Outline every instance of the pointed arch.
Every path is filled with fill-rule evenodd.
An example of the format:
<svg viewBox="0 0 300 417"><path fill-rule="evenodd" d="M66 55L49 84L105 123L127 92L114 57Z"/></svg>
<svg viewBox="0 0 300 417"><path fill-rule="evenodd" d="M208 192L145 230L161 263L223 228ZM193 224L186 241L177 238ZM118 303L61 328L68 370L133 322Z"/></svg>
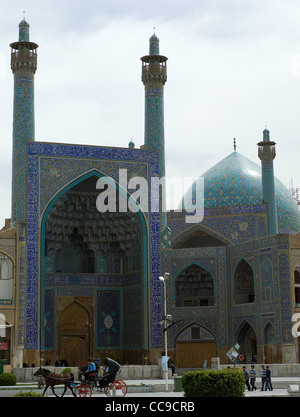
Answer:
<svg viewBox="0 0 300 417"><path fill-rule="evenodd" d="M295 306L299 308L300 306L300 267L299 262L294 268L294 290Z"/></svg>
<svg viewBox="0 0 300 417"><path fill-rule="evenodd" d="M265 326L263 330L264 344L264 361L268 363L272 363L276 362L276 334L275 329L272 323L268 322Z"/></svg>
<svg viewBox="0 0 300 417"><path fill-rule="evenodd" d="M58 192L45 209L43 215L41 223L41 315L45 310L45 290L52 280L63 279L66 283L66 287L70 285L69 296L76 296L76 288L71 285L80 285L89 296L96 297L94 292L95 288L101 288L104 282L109 282L112 289L118 290L127 282L126 292L128 296L116 302L115 308L117 312L125 311L127 315L134 310L131 314L132 322L136 324L136 330L125 328L125 313L117 330L120 342L110 348L121 348L125 350L133 338L137 348L146 348L149 342L149 328L150 323L148 319L149 298L148 287L148 230L146 216L141 210L134 210L110 212L101 213L97 210L95 202L99 192L96 187L96 182L104 175L94 169L77 178ZM96 340L95 334L99 334L100 320L91 320L91 336L81 335L81 347L89 346L87 340ZM129 194L122 189L117 182L111 181L112 186L127 199L128 205L134 205ZM47 347L47 334L42 326L41 331L41 348ZM133 304L128 301L134 292L137 301L134 309ZM95 301L95 318L101 305ZM86 212L93 214L94 218L84 217ZM58 350L54 341L50 348ZM60 294L67 295L67 290L60 290ZM127 279L121 280L119 275L123 275ZM96 349L102 349L102 345L96 345ZM56 314L57 310L53 309L52 316ZM110 178L105 176L105 181L109 182ZM96 282L93 289L90 282ZM76 341L74 334L71 344ZM56 238L61 232L61 239ZM71 339L71 334L64 337ZM55 252L48 250L55 248Z"/></svg>
<svg viewBox="0 0 300 417"><path fill-rule="evenodd" d="M182 328L177 334L174 339L177 353L177 367L182 368L189 368L194 367L201 368L205 366L211 367L211 358L216 356L216 345L215 338L212 332L202 325L197 322L192 322Z"/></svg>
<svg viewBox="0 0 300 417"><path fill-rule="evenodd" d="M264 332L264 343L267 345L275 344L276 342L276 336L274 326L269 322L265 325Z"/></svg>
<svg viewBox="0 0 300 417"><path fill-rule="evenodd" d="M63 309L60 313L59 317L60 327L64 326L64 330L68 330L73 329L75 324L77 328L84 329L88 329L90 322L90 315L86 307L81 303L76 300L74 300L63 308Z"/></svg>
<svg viewBox="0 0 300 417"><path fill-rule="evenodd" d="M0 299L7 300L4 302L8 303L12 303L13 295L13 289L14 267L14 263L10 256L2 251L0 251Z"/></svg>
<svg viewBox="0 0 300 417"><path fill-rule="evenodd" d="M253 269L247 261L243 257L237 265L234 272L233 283L233 300L234 304L240 304L253 303L255 300L254 277Z"/></svg>
<svg viewBox="0 0 300 417"><path fill-rule="evenodd" d="M67 359L71 366L84 360L90 354L91 338L90 330L91 326L91 317L89 312L85 306L76 300L65 306L59 315L58 325L59 349L61 355L61 359Z"/></svg>
<svg viewBox="0 0 300 417"><path fill-rule="evenodd" d="M261 270L262 292L262 297L263 301L269 301L273 300L273 265L271 261L272 260L267 257L265 257L262 262L261 265Z"/></svg>
<svg viewBox="0 0 300 417"><path fill-rule="evenodd" d="M211 247L226 246L231 243L228 239L216 232L202 225L197 223L175 236L172 240L172 248L177 249L187 248L202 247Z"/></svg>
<svg viewBox="0 0 300 417"><path fill-rule="evenodd" d="M246 358L247 362L256 361L257 357L257 339L256 334L254 329L248 320L243 320L240 324L236 330L234 339L236 344L237 342L240 347L240 352L243 352Z"/></svg>
<svg viewBox="0 0 300 417"><path fill-rule="evenodd" d="M174 281L175 289L174 287L175 303L176 307L210 306L215 304L215 287L213 275L205 268L196 263L192 262L179 271Z"/></svg>
<svg viewBox="0 0 300 417"><path fill-rule="evenodd" d="M215 336L211 330L209 329L204 325L197 321L192 322L186 325L178 331L174 338L174 340L175 346L178 341L183 340L194 340L211 341L215 340ZM197 329L197 331L193 331L193 329Z"/></svg>

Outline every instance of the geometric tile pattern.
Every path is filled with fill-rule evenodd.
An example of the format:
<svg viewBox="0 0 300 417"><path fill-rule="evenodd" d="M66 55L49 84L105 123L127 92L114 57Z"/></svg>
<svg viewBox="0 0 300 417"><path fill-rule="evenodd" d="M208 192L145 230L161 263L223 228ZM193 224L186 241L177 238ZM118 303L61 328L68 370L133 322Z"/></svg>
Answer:
<svg viewBox="0 0 300 417"><path fill-rule="evenodd" d="M265 335L272 329L276 343L292 343L291 324L291 309L289 271L290 266L288 257L289 247L288 235L277 235L219 248L214 247L162 250L162 271L170 272L170 278L167 284L168 303L167 310L168 314L172 314L178 322L168 331L168 343L170 348L175 348L177 339L191 324L196 323L208 330L215 338L219 347L232 345L237 342L236 337L239 329L244 322L250 323L256 335L258 345L263 345ZM184 269L188 268L192 263L207 269L214 278L216 301L214 305L194 307L175 307L176 287L176 279ZM253 284L256 302L243 304L234 304L234 282L233 278L236 270L242 259L248 263L253 271ZM272 325L271 329L268 325Z"/></svg>
<svg viewBox="0 0 300 417"><path fill-rule="evenodd" d="M210 208L233 207L238 206L242 207L254 205L261 205L263 201L262 191L261 166L260 166L237 152L233 152L200 176L204 178L204 208ZM278 221L279 233L295 233L300 231L300 219L298 206L295 199L283 184L275 177L276 198Z"/></svg>
<svg viewBox="0 0 300 417"><path fill-rule="evenodd" d="M28 212L27 235L27 256L26 279L20 284L25 286L26 299L24 301L26 320L21 331L26 338L24 342L26 349L37 349L39 345L39 330L37 324L39 320L39 285L43 286L39 272L39 258L42 250L39 246L39 242L43 237L45 219L50 208L60 193L87 175L98 173L112 177L118 182L117 172L119 168L127 168L129 178L137 172L142 172L146 178L158 176L159 169L157 152L131 149L43 143L31 142L28 146L28 193L27 206ZM146 300L144 316L151 317L150 330L151 337L150 346L154 348L161 346L161 328L159 323L161 319L161 289L158 277L160 273L160 213L150 213L139 214L143 220L143 252L150 250L152 257L148 272L147 256L143 256L143 276L150 279L148 285L144 284L142 297ZM49 164L49 160L53 161L53 170L48 169L48 175L45 175L44 164ZM148 340L143 340L143 345L146 349ZM42 228L38 227L42 220ZM149 292L149 300L147 289L149 284ZM143 324L148 326L148 320ZM150 188L152 181L148 181ZM41 257L43 272L43 258ZM146 328L142 329L147 333Z"/></svg>
<svg viewBox="0 0 300 417"><path fill-rule="evenodd" d="M98 290L96 298L96 306L97 330L96 334L98 347L112 347L116 348L121 346L121 331L120 324L121 326L120 313L121 302L120 295L120 290L116 289L109 289L105 290Z"/></svg>
<svg viewBox="0 0 300 417"><path fill-rule="evenodd" d="M37 45L29 41L29 25L24 19L19 25L19 42L15 42L11 45L12 49L11 60L11 68L14 75L14 100L13 123L13 163L12 186L12 222L18 221L25 221L26 211L26 145L27 141L34 141L35 137L34 112L34 77L37 67L37 56L36 51Z"/></svg>

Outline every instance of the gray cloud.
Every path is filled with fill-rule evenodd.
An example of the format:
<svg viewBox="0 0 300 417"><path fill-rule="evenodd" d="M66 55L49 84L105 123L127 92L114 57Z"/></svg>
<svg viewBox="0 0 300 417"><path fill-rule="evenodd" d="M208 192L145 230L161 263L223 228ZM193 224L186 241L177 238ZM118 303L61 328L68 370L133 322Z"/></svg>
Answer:
<svg viewBox="0 0 300 417"><path fill-rule="evenodd" d="M168 175L199 175L232 151L232 138L237 137L238 151L258 163L256 143L261 139L265 124L270 129L272 138L277 142L276 174L286 185L293 176L295 185L300 185L298 170L299 128L298 116L300 79L297 75L297 57L300 52L299 3L291 0L205 0L163 0L148 2L137 0L91 0L81 1L31 0L25 1L15 0L2 5L0 12L0 126L1 148L0 163L2 167L0 189L5 196L0 207L0 219L10 215L10 174L12 119L13 79L9 66L10 56L9 43L16 40L23 9L31 26L31 39L39 44L36 80L36 140L119 146L126 146L131 139L139 146L143 143L144 101L140 57L148 53L148 40L155 26L159 37L161 53L168 56L168 81L165 88L165 126Z"/></svg>

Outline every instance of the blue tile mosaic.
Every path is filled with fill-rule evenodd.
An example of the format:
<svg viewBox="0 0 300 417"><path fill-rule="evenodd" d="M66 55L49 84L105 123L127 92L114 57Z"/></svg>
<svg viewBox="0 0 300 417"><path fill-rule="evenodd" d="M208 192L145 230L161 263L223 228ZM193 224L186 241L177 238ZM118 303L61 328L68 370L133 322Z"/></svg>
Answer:
<svg viewBox="0 0 300 417"><path fill-rule="evenodd" d="M108 148L32 142L28 144L28 201L27 206L28 214L27 237L27 278L23 285L27 285L26 294L26 313L27 317L25 329L21 330L26 336L26 349L37 349L39 345L39 331L38 327L39 317L39 295L38 291L40 279L39 270L39 263L40 249L38 243L44 230L39 228L40 223L47 213L47 209L61 191L72 185L76 179L78 180L88 174L100 172L115 178L119 168L126 168L130 175L136 175L137 170L149 179L149 175L157 176L159 172L158 156L157 152L141 150L117 148ZM161 334L157 331L161 319L160 288L158 277L160 273L160 213L145 213L144 220L144 246L143 250L147 252L148 244L152 255L150 264L147 256L143 256L143 276L148 277L148 267L151 303L149 298L147 302L152 321L150 332L151 336L150 345L154 347L161 347ZM44 280L42 271L41 284L43 297ZM70 293L74 294L71 284ZM54 162L49 165L49 160ZM77 286L77 291L82 291Z"/></svg>

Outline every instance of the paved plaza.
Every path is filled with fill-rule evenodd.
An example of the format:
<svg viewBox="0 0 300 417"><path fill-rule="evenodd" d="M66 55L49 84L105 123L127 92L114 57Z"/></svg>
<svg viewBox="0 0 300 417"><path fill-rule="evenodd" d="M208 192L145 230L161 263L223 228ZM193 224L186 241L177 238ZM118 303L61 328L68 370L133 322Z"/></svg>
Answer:
<svg viewBox="0 0 300 417"><path fill-rule="evenodd" d="M166 389L165 380L161 379L155 379L153 380L130 380L126 381L129 387L126 398L138 397L139 398L143 397L148 398L152 397L169 398L184 398L183 392L174 392L174 380L170 379L168 382L168 392ZM261 391L261 378L257 378L256 384L257 390L249 392L245 386L245 397L255 398L260 397L291 397L291 396L288 390L290 386L296 387L300 385L300 377L272 377L273 391ZM27 383L19 384L15 387L0 387L0 397L13 397L13 395L19 392L25 392L32 391L36 393L42 393L44 389L37 389L37 383ZM94 389L93 392L92 397L107 398L105 394L98 391L98 389ZM55 391L58 395L62 395L63 389L61 386L56 386ZM50 387L46 393L46 397L54 397ZM64 396L67 397L72 397L70 390L67 390Z"/></svg>

